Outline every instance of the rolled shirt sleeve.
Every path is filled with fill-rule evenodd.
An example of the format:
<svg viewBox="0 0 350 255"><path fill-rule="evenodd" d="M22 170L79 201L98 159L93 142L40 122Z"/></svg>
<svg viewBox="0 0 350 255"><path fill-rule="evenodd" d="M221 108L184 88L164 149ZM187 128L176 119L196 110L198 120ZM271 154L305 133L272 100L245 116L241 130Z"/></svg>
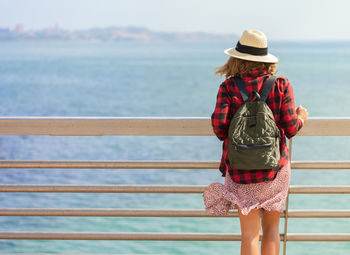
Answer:
<svg viewBox="0 0 350 255"><path fill-rule="evenodd" d="M296 113L295 105L294 100L294 95L292 87L289 81L287 79L286 82L284 92L282 99L280 118L280 124L284 131L287 138L289 139L296 135L303 125L302 120L298 118L298 116Z"/></svg>
<svg viewBox="0 0 350 255"><path fill-rule="evenodd" d="M219 88L219 90L217 96L216 105L211 117L211 122L213 129L214 133L215 133L219 140L223 141L227 136L228 134L228 130L230 122L230 114L231 100L228 93L225 83L222 83Z"/></svg>

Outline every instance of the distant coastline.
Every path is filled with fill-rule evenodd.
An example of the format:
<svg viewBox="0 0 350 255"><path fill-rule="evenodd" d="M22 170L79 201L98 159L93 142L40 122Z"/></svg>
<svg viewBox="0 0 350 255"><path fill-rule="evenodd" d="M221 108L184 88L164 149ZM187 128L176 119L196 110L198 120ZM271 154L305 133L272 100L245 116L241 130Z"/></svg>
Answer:
<svg viewBox="0 0 350 255"><path fill-rule="evenodd" d="M61 29L57 24L54 27L37 30L25 30L23 24L17 24L14 29L0 27L0 41L218 41L229 40L233 41L238 36L231 34L216 34L200 32L156 32L144 27L121 27L113 26L101 28L95 28L75 30Z"/></svg>

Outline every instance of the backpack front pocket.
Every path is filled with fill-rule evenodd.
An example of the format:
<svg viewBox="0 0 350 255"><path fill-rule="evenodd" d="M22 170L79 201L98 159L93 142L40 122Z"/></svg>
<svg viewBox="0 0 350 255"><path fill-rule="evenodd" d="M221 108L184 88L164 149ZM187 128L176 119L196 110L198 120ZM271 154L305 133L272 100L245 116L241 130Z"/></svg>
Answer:
<svg viewBox="0 0 350 255"><path fill-rule="evenodd" d="M256 169L271 169L277 167L279 163L280 157L279 144L275 147L275 143L279 143L279 140L275 139L276 140L267 143L261 144L242 144L232 143L232 150L229 150L228 154L231 167L233 168L245 170Z"/></svg>

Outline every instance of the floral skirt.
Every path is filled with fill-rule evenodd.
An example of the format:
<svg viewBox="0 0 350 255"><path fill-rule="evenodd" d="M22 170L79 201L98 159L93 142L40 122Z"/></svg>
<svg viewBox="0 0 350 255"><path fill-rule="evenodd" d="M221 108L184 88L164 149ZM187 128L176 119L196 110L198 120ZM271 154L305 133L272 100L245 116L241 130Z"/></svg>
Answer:
<svg viewBox="0 0 350 255"><path fill-rule="evenodd" d="M206 210L209 214L216 215L226 215L230 209L236 209L237 205L241 210L242 214L246 215L253 209L259 209L261 208L265 210L282 212L289 188L291 171L290 164L289 162L286 166L279 170L274 180L261 183L241 184L234 182L229 174L226 174L225 179L225 184L219 183L213 183L206 187L203 194L203 198Z"/></svg>

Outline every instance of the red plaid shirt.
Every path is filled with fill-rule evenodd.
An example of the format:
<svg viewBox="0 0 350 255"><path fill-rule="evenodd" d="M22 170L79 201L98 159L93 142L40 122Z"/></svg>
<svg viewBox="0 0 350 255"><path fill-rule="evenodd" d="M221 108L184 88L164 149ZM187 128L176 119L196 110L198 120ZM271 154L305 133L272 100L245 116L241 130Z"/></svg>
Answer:
<svg viewBox="0 0 350 255"><path fill-rule="evenodd" d="M243 103L243 100L233 78L229 76L220 86L217 96L216 107L211 117L211 121L214 133L223 143L223 151L219 169L225 177L227 170L234 182L245 184L256 183L273 180L280 169L288 163L288 149L285 136L289 139L295 135L302 127L302 122L297 116L295 108L293 90L287 78L279 76L270 92L266 102L273 112L277 126L281 131L280 148L281 156L279 166L275 169L265 169L243 170L231 168L227 152L228 136L228 130L231 118ZM248 93L251 94L253 90L260 92L266 79L271 76L264 70L255 70L253 71L244 73L241 78L245 83Z"/></svg>

